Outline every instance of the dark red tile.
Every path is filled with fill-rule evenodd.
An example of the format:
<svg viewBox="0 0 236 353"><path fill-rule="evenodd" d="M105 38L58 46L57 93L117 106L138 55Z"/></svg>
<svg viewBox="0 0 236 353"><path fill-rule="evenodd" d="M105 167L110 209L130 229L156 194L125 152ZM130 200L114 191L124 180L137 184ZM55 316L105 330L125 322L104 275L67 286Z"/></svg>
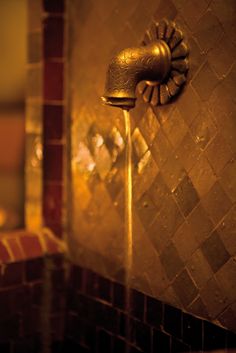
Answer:
<svg viewBox="0 0 236 353"><path fill-rule="evenodd" d="M144 295L141 293L135 290L131 290L130 301L130 312L131 316L132 316L143 321L144 319Z"/></svg>
<svg viewBox="0 0 236 353"><path fill-rule="evenodd" d="M59 62L46 61L44 65L44 99L47 100L63 100L63 87L64 67L63 63Z"/></svg>
<svg viewBox="0 0 236 353"><path fill-rule="evenodd" d="M7 265L3 274L0 280L3 287L4 285L4 287L21 284L23 283L24 275L24 263L20 262L16 262L16 263L9 264Z"/></svg>
<svg viewBox="0 0 236 353"><path fill-rule="evenodd" d="M50 220L46 220L45 222L45 226L47 226L53 233L56 237L61 238L62 236L62 231L63 233L61 221L60 223L51 223Z"/></svg>
<svg viewBox="0 0 236 353"><path fill-rule="evenodd" d="M196 318L193 316L183 313L183 341L186 343L191 345L192 350L196 351L200 351L202 350L202 346L203 334L202 329L203 323L201 319Z"/></svg>
<svg viewBox="0 0 236 353"><path fill-rule="evenodd" d="M21 248L17 239L15 238L10 238L6 240L9 246L14 257L14 261L18 261L24 259L24 254Z"/></svg>
<svg viewBox="0 0 236 353"><path fill-rule="evenodd" d="M21 237L20 241L25 254L29 258L38 257L43 255L43 250L41 245L37 236L29 236L25 235Z"/></svg>
<svg viewBox="0 0 236 353"><path fill-rule="evenodd" d="M168 333L178 338L182 337L181 336L182 316L182 311L169 305L165 305L164 308L164 330Z"/></svg>
<svg viewBox="0 0 236 353"><path fill-rule="evenodd" d="M120 284L121 283L114 282L113 285L113 303L114 307L117 307L124 310L126 306L126 291L124 285Z"/></svg>
<svg viewBox="0 0 236 353"><path fill-rule="evenodd" d="M45 234L45 241L47 249L47 253L50 254L57 253L59 251L59 247L56 241L50 237L49 238L48 234ZM57 229L52 229L54 234L58 236L62 235L60 234L62 233L60 233L59 234ZM61 232L61 226L59 223L58 228L60 228L60 232Z"/></svg>
<svg viewBox="0 0 236 353"><path fill-rule="evenodd" d="M101 299L108 302L111 302L111 282L110 280L105 278L101 276L98 276L97 279L97 287L98 285L97 292L97 296Z"/></svg>
<svg viewBox="0 0 236 353"><path fill-rule="evenodd" d="M20 339L20 317L19 315L15 315L10 317L5 320L0 322L0 341L17 340L19 337Z"/></svg>
<svg viewBox="0 0 236 353"><path fill-rule="evenodd" d="M5 246L0 242L0 262L1 262L5 263L10 261L10 256Z"/></svg>
<svg viewBox="0 0 236 353"><path fill-rule="evenodd" d="M65 8L64 0L43 0L43 7L46 12L57 13L63 13Z"/></svg>
<svg viewBox="0 0 236 353"><path fill-rule="evenodd" d="M1 321L6 318L13 313L12 308L12 294L11 296L12 291L10 290L1 290L0 293L0 304L1 302L0 309L0 313Z"/></svg>
<svg viewBox="0 0 236 353"><path fill-rule="evenodd" d="M43 190L43 214L44 220L45 222L56 223L61 223L62 211L62 185L58 184L57 184L44 183Z"/></svg>
<svg viewBox="0 0 236 353"><path fill-rule="evenodd" d="M47 142L51 140L61 140L63 135L63 106L59 105L44 105L43 110L43 123L44 141Z"/></svg>
<svg viewBox="0 0 236 353"><path fill-rule="evenodd" d="M161 352L170 353L170 346L171 336L168 334L164 332L159 331L154 329L153 332L153 352Z"/></svg>
<svg viewBox="0 0 236 353"><path fill-rule="evenodd" d="M43 46L43 53L44 59L51 58L59 58L63 57L63 50L64 28L64 19L61 17L47 17L49 18L45 18L43 25L44 30L43 37L44 35Z"/></svg>
<svg viewBox="0 0 236 353"><path fill-rule="evenodd" d="M226 331L220 327L217 326L209 322L205 321L203 322L204 334L204 338L203 345L204 351L218 350L225 349L226 347Z"/></svg>
<svg viewBox="0 0 236 353"><path fill-rule="evenodd" d="M44 146L44 164L43 168L44 170L44 180L47 181L54 181L61 182L62 180L62 173L63 153L63 146L58 144L56 145L48 144Z"/></svg>
<svg viewBox="0 0 236 353"><path fill-rule="evenodd" d="M150 325L155 327L156 328L160 328L163 324L163 303L156 299L148 296L146 298L146 322Z"/></svg>
<svg viewBox="0 0 236 353"><path fill-rule="evenodd" d="M34 281L42 279L43 273L43 261L40 257L39 259L35 259L27 261L26 262L25 266L26 272L26 280L29 281Z"/></svg>

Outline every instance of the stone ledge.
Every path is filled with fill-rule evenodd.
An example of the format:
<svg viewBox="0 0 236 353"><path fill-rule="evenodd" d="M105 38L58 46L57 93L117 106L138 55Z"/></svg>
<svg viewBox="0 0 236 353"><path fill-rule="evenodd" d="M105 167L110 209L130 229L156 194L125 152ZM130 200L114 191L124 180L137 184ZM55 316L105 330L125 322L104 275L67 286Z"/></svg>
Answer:
<svg viewBox="0 0 236 353"><path fill-rule="evenodd" d="M19 230L11 232L4 232L0 233L0 263L6 264L41 257L50 254L62 253L66 252L67 248L65 242L57 238L49 229L45 228L38 232L34 232L27 230Z"/></svg>

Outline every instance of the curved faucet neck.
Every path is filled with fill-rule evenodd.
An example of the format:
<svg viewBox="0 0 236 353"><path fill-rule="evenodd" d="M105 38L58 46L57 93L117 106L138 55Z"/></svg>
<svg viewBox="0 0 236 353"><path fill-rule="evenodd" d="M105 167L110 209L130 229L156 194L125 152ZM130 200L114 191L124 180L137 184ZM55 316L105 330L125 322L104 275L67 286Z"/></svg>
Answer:
<svg viewBox="0 0 236 353"><path fill-rule="evenodd" d="M146 46L133 48L128 48L122 51L116 56L112 60L109 66L107 74L106 86L103 100L106 104L119 107L128 110L134 107L136 99L135 92L136 87L139 82L144 80L149 81L162 82L167 76L171 67L171 53L167 44L162 40L157 40Z"/></svg>

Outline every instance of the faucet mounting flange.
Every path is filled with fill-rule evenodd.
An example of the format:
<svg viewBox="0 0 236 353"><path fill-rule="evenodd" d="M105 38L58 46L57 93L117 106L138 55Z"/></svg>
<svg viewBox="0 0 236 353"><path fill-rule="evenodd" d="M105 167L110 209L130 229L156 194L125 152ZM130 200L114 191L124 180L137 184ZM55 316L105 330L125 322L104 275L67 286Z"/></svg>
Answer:
<svg viewBox="0 0 236 353"><path fill-rule="evenodd" d="M150 29L146 31L142 44L145 46L157 40L163 40L168 46L171 53L171 68L167 77L162 82L148 81L148 80L141 82L138 86L139 93L142 94L144 101L149 103L154 106L160 105L168 103L171 99L179 93L181 86L185 83L188 70L188 59L189 49L184 39L182 31L176 26L174 22L164 19L158 23L154 22L150 25Z"/></svg>
<svg viewBox="0 0 236 353"><path fill-rule="evenodd" d="M129 110L135 106L136 97L135 92L136 87L139 83L139 91L143 96L144 100L154 106L161 104L165 104L178 93L181 87L186 80L186 76L188 68L188 47L184 42L182 33L172 21L163 20L159 23L153 23L150 28L145 34L142 46L123 50L113 58L109 66L107 73L106 85L103 100L106 104Z"/></svg>

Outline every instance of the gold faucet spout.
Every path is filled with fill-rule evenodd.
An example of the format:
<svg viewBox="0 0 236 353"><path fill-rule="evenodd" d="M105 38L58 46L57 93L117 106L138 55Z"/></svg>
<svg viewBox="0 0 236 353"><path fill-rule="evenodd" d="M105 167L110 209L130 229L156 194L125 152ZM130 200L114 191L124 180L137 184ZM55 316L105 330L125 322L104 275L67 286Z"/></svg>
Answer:
<svg viewBox="0 0 236 353"><path fill-rule="evenodd" d="M105 104L119 107L128 110L134 107L136 99L135 92L136 87L139 82L144 80L147 81L163 82L168 75L171 67L171 53L168 45L162 40L157 40L145 46L133 48L128 48L122 51L112 59L107 72L105 91L104 95L102 98Z"/></svg>

